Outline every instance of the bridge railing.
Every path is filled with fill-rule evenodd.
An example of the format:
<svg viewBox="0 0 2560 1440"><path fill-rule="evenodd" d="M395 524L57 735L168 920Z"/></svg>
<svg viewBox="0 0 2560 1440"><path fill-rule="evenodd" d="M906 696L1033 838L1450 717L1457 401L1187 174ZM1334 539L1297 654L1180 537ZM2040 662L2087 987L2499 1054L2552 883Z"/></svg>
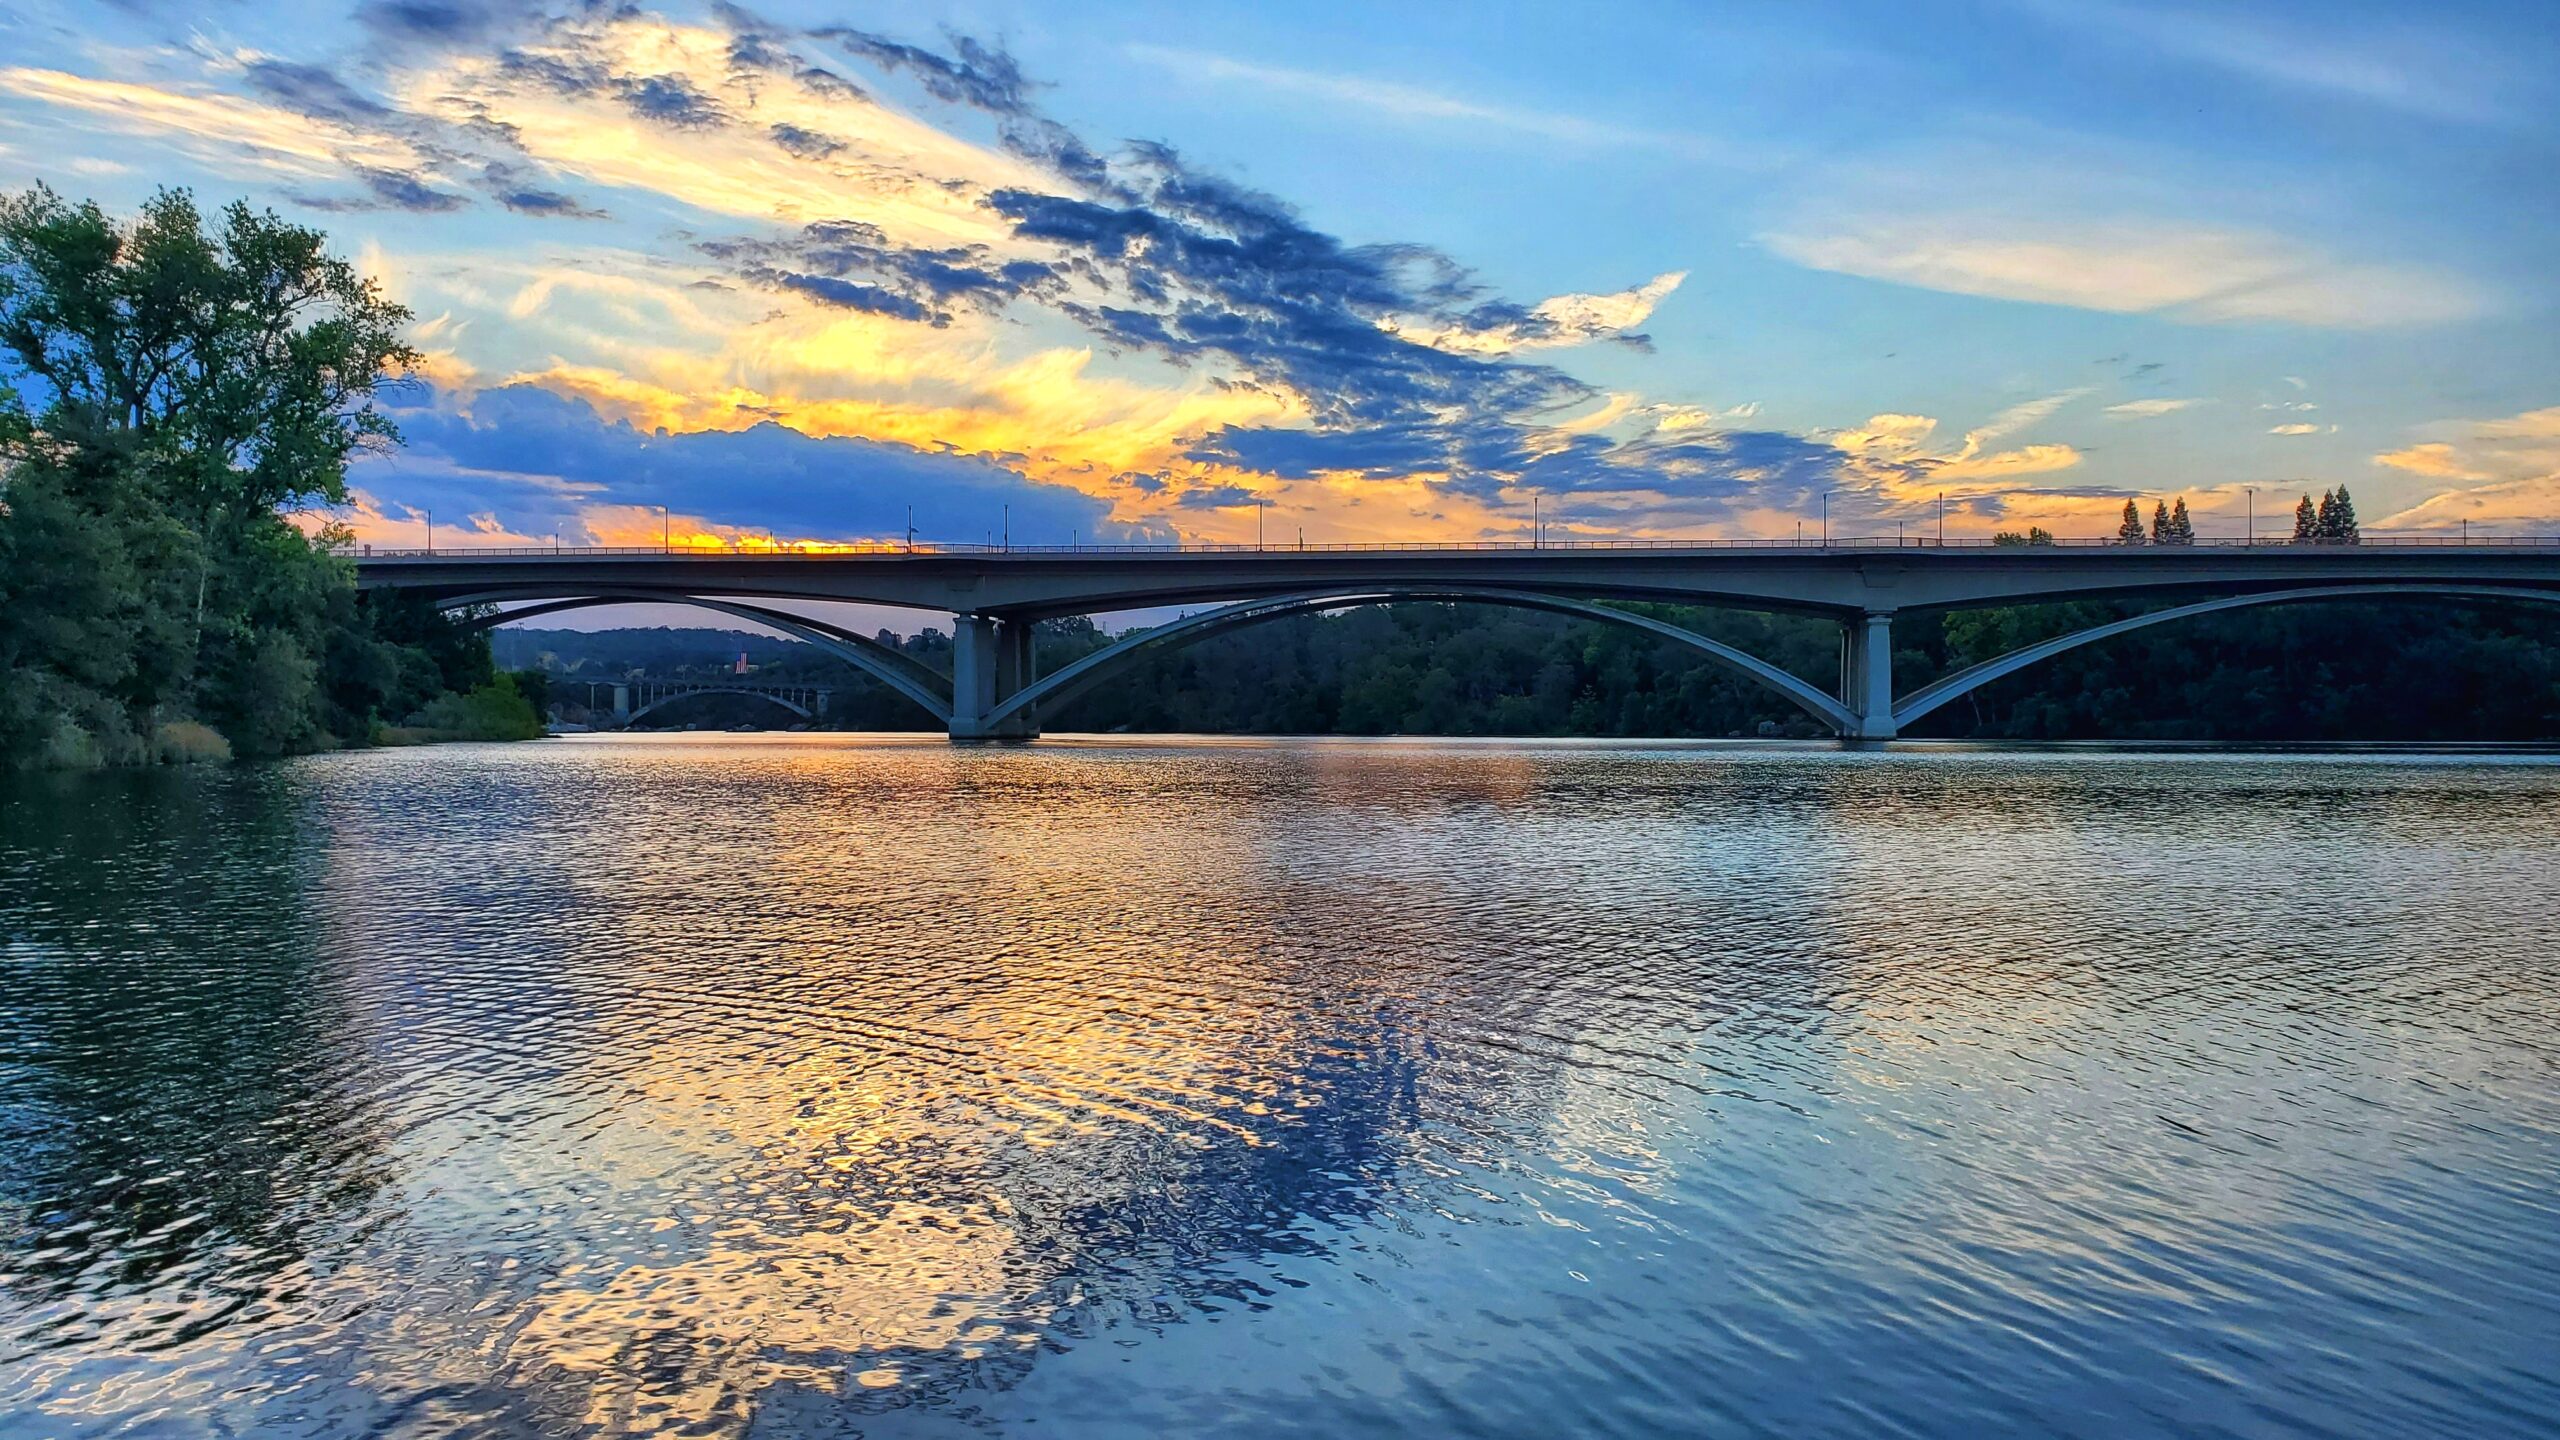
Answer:
<svg viewBox="0 0 2560 1440"><path fill-rule="evenodd" d="M1752 551L1993 550L2029 553L2048 548L2115 549L2160 553L2191 549L2272 549L2373 550L2546 547L2560 549L2560 535L2365 530L2358 541L2297 541L2290 536L2200 537L2186 544L2125 546L2116 538L2060 538L2028 544L1977 537L1890 535L1789 538L1640 539L1588 538L1525 540L1320 542L1269 544L1222 542L1159 542L1046 544L965 542L806 544L763 546L575 546L553 545L399 547L357 544L335 547L337 555L360 559L644 556L709 559L836 559L851 556L1376 553L1583 551Z"/></svg>

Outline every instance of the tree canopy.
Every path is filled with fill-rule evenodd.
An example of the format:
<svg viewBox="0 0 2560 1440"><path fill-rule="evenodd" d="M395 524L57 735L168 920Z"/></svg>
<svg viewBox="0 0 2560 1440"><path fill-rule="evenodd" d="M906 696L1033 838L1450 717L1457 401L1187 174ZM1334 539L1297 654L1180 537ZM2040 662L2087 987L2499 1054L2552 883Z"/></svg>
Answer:
<svg viewBox="0 0 2560 1440"><path fill-rule="evenodd" d="M207 728L240 754L274 754L364 732L383 717L404 715L445 690L487 681L486 649L437 652L442 620L427 611L359 607L345 566L328 552L329 527L297 528L286 512L346 499L346 465L360 450L397 443L397 431L376 398L418 359L401 334L411 314L327 248L324 234L237 203L208 221L185 191L160 191L129 222L41 187L0 198L0 763L130 763L182 748L171 737Z"/></svg>

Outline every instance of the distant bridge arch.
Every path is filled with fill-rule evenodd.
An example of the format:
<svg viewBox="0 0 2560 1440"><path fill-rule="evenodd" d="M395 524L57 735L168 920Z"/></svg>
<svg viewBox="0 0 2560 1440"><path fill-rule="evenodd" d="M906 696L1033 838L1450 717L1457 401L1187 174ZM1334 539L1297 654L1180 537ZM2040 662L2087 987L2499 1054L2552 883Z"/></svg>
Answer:
<svg viewBox="0 0 2560 1440"><path fill-rule="evenodd" d="M624 723L634 722L669 705L698 696L715 695L740 695L766 700L806 719L814 718L823 713L823 690L815 687L793 687L789 690L777 687L742 684L677 683L648 687L645 701L617 718ZM812 697L808 704L794 697L795 693L809 693Z"/></svg>
<svg viewBox="0 0 2560 1440"><path fill-rule="evenodd" d="M872 637L812 618L739 600L668 593L633 591L538 599L515 608L472 617L466 624L474 628L486 628L540 616L595 607L634 604L667 604L692 606L778 630L858 669L925 710L938 724L949 725L952 715L950 680L920 662ZM441 602L444 608L473 608L522 598L501 592L464 596Z"/></svg>

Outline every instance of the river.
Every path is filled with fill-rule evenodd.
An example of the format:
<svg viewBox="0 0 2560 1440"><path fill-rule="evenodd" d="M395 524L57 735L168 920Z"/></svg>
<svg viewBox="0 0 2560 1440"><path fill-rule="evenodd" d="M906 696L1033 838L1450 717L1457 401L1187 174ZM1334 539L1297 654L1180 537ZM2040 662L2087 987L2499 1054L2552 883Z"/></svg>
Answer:
<svg viewBox="0 0 2560 1440"><path fill-rule="evenodd" d="M14 1435L1362 1436L2550 1435L2560 1389L2560 761L2519 758L1417 742L1054 741L1015 750L848 736L713 735L345 753L225 770L14 780L0 788L0 1433Z"/></svg>

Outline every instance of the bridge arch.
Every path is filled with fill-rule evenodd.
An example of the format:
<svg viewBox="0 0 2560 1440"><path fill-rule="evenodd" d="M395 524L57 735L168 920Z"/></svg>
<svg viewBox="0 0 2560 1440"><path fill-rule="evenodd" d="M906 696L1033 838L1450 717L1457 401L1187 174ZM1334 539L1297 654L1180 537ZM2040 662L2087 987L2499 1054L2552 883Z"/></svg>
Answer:
<svg viewBox="0 0 2560 1440"><path fill-rule="evenodd" d="M953 714L949 680L917 660L870 637L812 618L748 602L679 594L630 591L597 593L570 597L522 597L499 593L460 597L443 602L444 608L475 606L521 598L535 601L512 610L471 617L465 624L473 628L488 628L518 620L586 608L637 603L685 605L716 612L775 629L811 645L871 676L925 710L937 723L947 725Z"/></svg>
<svg viewBox="0 0 2560 1440"><path fill-rule="evenodd" d="M2501 600L2560 605L2560 590L2420 583L2380 583L2308 587L2234 595L2153 611L2031 644L1955 671L1894 701L1892 719L1897 730L1978 688L2063 653L2147 627L2235 609L2336 600L2425 599L2464 601Z"/></svg>
<svg viewBox="0 0 2560 1440"><path fill-rule="evenodd" d="M1245 601L1190 615L1122 639L1000 699L983 719L991 726L1028 715L1038 704L1066 702L1105 678L1140 651L1161 646L1186 645L1217 634L1289 616L1397 602L1480 603L1604 621L1640 630L1698 651L1713 662L1783 696L1840 734L1854 733L1858 720L1846 704L1797 676L1733 646L1653 618L1593 603L1534 592L1470 587L1383 587L1372 590L1309 592Z"/></svg>
<svg viewBox="0 0 2560 1440"><path fill-rule="evenodd" d="M669 705L699 696L712 695L745 695L770 701L806 719L814 716L812 709L776 693L747 687L711 686L706 685L665 694L630 712L626 721L635 721Z"/></svg>

